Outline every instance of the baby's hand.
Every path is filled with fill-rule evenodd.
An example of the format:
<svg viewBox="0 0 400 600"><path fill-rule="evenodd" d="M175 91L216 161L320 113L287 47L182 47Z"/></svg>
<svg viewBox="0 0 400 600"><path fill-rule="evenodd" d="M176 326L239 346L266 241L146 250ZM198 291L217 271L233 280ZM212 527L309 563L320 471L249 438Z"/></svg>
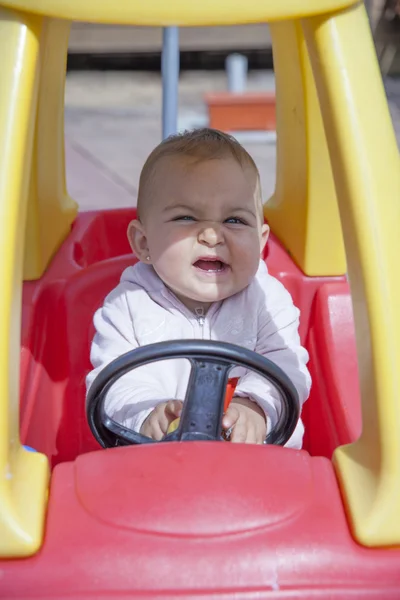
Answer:
<svg viewBox="0 0 400 600"><path fill-rule="evenodd" d="M225 430L233 428L230 438L230 441L238 443L251 443L262 444L266 437L266 420L265 415L261 408L254 402L247 398L234 397L231 402L227 411L223 418L222 425Z"/></svg>
<svg viewBox="0 0 400 600"><path fill-rule="evenodd" d="M148 416L143 423L141 428L140 433L157 441L160 441L166 434L171 423L178 417L180 417L182 410L183 401L175 400L171 400L169 401L160 403Z"/></svg>

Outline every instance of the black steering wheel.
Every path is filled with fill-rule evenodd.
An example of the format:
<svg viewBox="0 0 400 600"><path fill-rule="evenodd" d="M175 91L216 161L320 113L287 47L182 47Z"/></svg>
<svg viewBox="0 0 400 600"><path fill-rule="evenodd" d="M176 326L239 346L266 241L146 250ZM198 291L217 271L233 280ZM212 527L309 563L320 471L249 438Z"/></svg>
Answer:
<svg viewBox="0 0 400 600"><path fill-rule="evenodd" d="M271 382L280 392L282 399L282 409L275 428L267 435L266 444L284 445L288 441L295 429L300 413L298 394L292 382L276 364L261 355L247 349L232 344L213 341L193 340L176 340L146 345L124 354L107 365L98 375L91 385L87 397L87 417L90 428L94 436L103 448L134 444L154 443L156 441L127 428L107 416L104 406L107 393L113 384L121 377L131 370L152 362L169 359L184 358L188 359L192 367L179 425L176 431L166 435L162 441L195 440L220 440L224 402L229 373L234 366L241 366L257 373Z"/></svg>

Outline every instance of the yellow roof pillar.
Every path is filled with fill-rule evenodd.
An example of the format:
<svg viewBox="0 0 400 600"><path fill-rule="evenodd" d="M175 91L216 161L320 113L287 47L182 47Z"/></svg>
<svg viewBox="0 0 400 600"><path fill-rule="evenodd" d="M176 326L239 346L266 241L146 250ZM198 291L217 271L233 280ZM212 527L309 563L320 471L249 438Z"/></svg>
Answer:
<svg viewBox="0 0 400 600"><path fill-rule="evenodd" d="M66 188L64 147L64 95L66 62L70 22L62 20L44 18L43 22L40 42L41 46L39 71L40 77L34 135L32 163L28 202L23 279L28 280L38 279L43 274L56 251L69 233L71 225L77 215L77 204L68 196Z"/></svg>
<svg viewBox="0 0 400 600"><path fill-rule="evenodd" d="M41 544L45 512L49 471L46 457L40 454L26 452L21 446L19 438L19 367L20 345L20 316L25 225L28 189L31 165L34 126L37 102L40 39L43 21L41 17L29 16L0 8L0 54L1 58L0 81L0 279L1 283L0 306L0 539L0 557L27 556L36 551Z"/></svg>
<svg viewBox="0 0 400 600"><path fill-rule="evenodd" d="M335 189L326 139L317 95L302 29L299 21L271 23L276 83L277 115L277 172L275 193L265 206L265 214L273 230L304 273L310 276L326 276L343 275L346 271L346 263Z"/></svg>
<svg viewBox="0 0 400 600"><path fill-rule="evenodd" d="M400 285L399 268L400 246L400 163L398 150L364 5L360 3L352 8L330 16L326 15L304 19L303 25L319 96L330 153L343 229L354 309L361 389L363 428L361 438L355 443L335 451L335 462L355 536L362 544L373 546L400 544L400 390Z"/></svg>

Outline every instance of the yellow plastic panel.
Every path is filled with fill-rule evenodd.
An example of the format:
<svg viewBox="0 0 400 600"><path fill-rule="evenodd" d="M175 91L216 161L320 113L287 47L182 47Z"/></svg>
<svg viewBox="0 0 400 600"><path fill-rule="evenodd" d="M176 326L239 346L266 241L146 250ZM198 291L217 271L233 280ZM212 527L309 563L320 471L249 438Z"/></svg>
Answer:
<svg viewBox="0 0 400 600"><path fill-rule="evenodd" d="M274 197L266 204L265 213L272 228L305 274L312 276L343 275L346 271L346 263L339 215L330 161L323 124L305 42L299 21L271 24L276 80L277 112L277 176Z"/></svg>
<svg viewBox="0 0 400 600"><path fill-rule="evenodd" d="M364 6L360 5L333 17L313 18L304 22L304 29L320 98L336 185L345 243L354 308L362 401L363 432L357 443L338 449L335 454L335 462L355 536L363 545L400 545L400 283L399 270L400 244L400 159Z"/></svg>
<svg viewBox="0 0 400 600"><path fill-rule="evenodd" d="M2 0L3 5L63 19L105 23L157 26L177 25L184 26L223 25L269 21L301 17L339 9L354 4L358 0L266 0L262 2L258 0L218 0L204 0L198 1L180 0L35 0Z"/></svg>
<svg viewBox="0 0 400 600"><path fill-rule="evenodd" d="M42 541L49 471L46 457L40 454L27 452L21 447L19 439L19 382L20 322L23 249L28 185L31 161L34 123L37 98L39 41L42 18L19 15L0 8L0 54L1 58L0 79L0 280L1 284L0 307L0 557L29 556L38 549Z"/></svg>
<svg viewBox="0 0 400 600"><path fill-rule="evenodd" d="M70 24L66 21L44 19L41 38L39 96L34 140L31 177L28 202L28 215L26 229L24 269L24 280L38 279L43 273L54 254L69 232L77 211L77 205L67 196L65 176L64 141L64 95L66 60Z"/></svg>

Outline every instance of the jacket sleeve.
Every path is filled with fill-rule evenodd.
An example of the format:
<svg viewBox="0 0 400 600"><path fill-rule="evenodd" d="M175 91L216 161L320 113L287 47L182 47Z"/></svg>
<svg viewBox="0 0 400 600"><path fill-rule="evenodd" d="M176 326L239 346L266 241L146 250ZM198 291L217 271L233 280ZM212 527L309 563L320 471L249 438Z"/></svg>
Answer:
<svg viewBox="0 0 400 600"><path fill-rule="evenodd" d="M153 363L139 368L121 377L110 389L107 395L105 406L107 414L118 422L129 428L139 432L144 421L158 403L171 399L159 374L160 369ZM96 332L91 346L90 359L94 369L87 374L86 382L87 392L95 378L106 365L119 356L138 347L138 343L134 331L134 326L124 291L119 285L107 298L103 306L95 313L94 324Z"/></svg>
<svg viewBox="0 0 400 600"><path fill-rule="evenodd" d="M268 275L268 281L267 290L262 290L262 299L260 303L257 317L258 321L258 329L256 346L255 350L278 365L291 380L297 390L301 407L308 397L311 385L311 378L306 365L308 361L308 353L301 345L298 331L299 323L299 310L294 306L291 296L280 282ZM235 392L235 396L247 397L256 402L264 410L267 420L267 433L276 425L280 413L281 399L279 392L270 382L255 373L248 371L240 380ZM295 431L286 446L296 448L301 448L304 428L300 419Z"/></svg>

